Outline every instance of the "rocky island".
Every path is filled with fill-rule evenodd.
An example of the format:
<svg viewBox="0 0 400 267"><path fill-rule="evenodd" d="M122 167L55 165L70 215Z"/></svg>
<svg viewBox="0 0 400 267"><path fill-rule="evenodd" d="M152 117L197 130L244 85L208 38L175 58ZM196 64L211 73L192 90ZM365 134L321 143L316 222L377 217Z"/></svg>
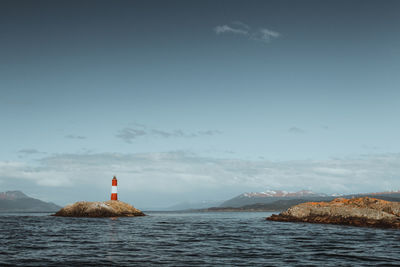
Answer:
<svg viewBox="0 0 400 267"><path fill-rule="evenodd" d="M342 198L337 198L329 202L309 202L296 205L283 212L278 215L273 215L267 218L266 220L286 222L302 222L315 223L334 224L358 226L378 227L387 228L395 228L400 229L400 202L394 202L368 197L363 197L359 198L346 199Z"/></svg>
<svg viewBox="0 0 400 267"><path fill-rule="evenodd" d="M123 217L146 216L143 212L135 208L131 205L122 201L114 200L99 202L89 202L83 201L77 202L71 205L66 206L52 216L73 217Z"/></svg>

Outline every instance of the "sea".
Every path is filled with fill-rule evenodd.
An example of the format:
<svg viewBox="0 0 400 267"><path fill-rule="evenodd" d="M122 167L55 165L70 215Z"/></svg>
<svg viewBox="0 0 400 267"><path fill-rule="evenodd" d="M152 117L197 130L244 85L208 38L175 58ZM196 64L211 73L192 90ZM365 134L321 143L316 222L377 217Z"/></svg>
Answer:
<svg viewBox="0 0 400 267"><path fill-rule="evenodd" d="M54 217L44 213L16 213L0 214L0 266L400 266L400 231L391 229L361 228L346 226L299 223L275 222L264 220L272 213L262 212L210 212L199 213L147 212L148 216L120 218L72 218Z"/></svg>

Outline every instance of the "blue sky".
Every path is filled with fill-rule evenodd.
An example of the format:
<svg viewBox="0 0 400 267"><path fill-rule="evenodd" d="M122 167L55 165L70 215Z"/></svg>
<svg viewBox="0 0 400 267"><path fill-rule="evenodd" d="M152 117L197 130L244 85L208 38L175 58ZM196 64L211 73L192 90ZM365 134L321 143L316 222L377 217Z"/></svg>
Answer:
<svg viewBox="0 0 400 267"><path fill-rule="evenodd" d="M0 120L2 125L0 159L0 191L22 189L27 193L62 204L85 198L89 200L100 199L109 194L109 181L115 173L126 186L120 189L127 200L145 207L157 207L187 200L224 199L249 190L283 189L292 190L309 189L322 192L362 192L400 189L399 128L397 116L400 112L399 70L400 66L399 3L394 1L137 1L2 1L0 11Z"/></svg>

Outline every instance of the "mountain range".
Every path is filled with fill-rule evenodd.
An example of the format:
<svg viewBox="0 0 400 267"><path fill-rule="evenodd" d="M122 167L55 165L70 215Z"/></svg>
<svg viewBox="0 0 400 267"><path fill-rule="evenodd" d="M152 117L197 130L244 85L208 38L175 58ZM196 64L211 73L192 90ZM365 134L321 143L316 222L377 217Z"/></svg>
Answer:
<svg viewBox="0 0 400 267"><path fill-rule="evenodd" d="M192 209L205 209L210 207L219 206L220 206L223 201L213 201L209 200L211 201L203 201L199 202L189 201L182 202L168 207L160 209L162 211L176 211Z"/></svg>
<svg viewBox="0 0 400 267"><path fill-rule="evenodd" d="M20 191L8 191L6 192L0 192L0 212L53 212L58 210L62 207L50 202L45 202L38 199L33 198L26 195Z"/></svg>
<svg viewBox="0 0 400 267"><path fill-rule="evenodd" d="M199 211L281 211L298 204L311 201L315 202L319 202L323 201L328 202L338 197L347 198L354 198L367 196L390 201L400 201L400 191L380 192L375 193L355 194L344 195L340 194L325 194L317 193L307 190L303 190L296 192L290 192L278 190L274 191L272 190L268 190L263 192L256 192L244 193L222 203L221 205L201 210Z"/></svg>
<svg viewBox="0 0 400 267"><path fill-rule="evenodd" d="M175 205L163 210L170 211L200 211L204 212L211 211L280 211L285 210L291 206L310 201L317 202L323 201L328 202L338 197L347 198L353 198L367 196L390 201L400 201L400 191L380 192L375 193L355 194L341 195L343 194L327 194L317 193L307 190L303 190L296 192L291 192L280 190L268 190L261 192L249 192L241 194L231 199L221 202L216 201L192 202L186 202ZM30 197L19 191L9 191L5 192L0 192L0 212L51 212L58 211L62 207L50 202L46 202Z"/></svg>
<svg viewBox="0 0 400 267"><path fill-rule="evenodd" d="M241 207L247 205L258 204L260 203L265 204L274 202L280 200L306 199L308 200L315 199L323 197L329 197L328 195L324 194L315 193L311 191L307 190L303 190L296 192L291 192L279 190L273 191L275 190L269 190L262 192L256 192L244 193L240 195L226 201L222 203L219 207Z"/></svg>

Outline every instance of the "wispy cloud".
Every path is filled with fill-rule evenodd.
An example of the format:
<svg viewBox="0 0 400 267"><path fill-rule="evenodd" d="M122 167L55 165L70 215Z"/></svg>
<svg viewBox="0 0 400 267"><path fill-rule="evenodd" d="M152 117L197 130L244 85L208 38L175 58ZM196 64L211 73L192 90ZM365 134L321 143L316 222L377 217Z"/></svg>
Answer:
<svg viewBox="0 0 400 267"><path fill-rule="evenodd" d="M281 34L277 32L265 28L261 28L263 29L259 29L256 33L255 31L251 37L254 40L260 41L268 43L269 42L273 39L275 39L281 36Z"/></svg>
<svg viewBox="0 0 400 267"><path fill-rule="evenodd" d="M197 135L206 135L211 136L220 134L223 132L216 130L207 130L205 131L199 131L198 130Z"/></svg>
<svg viewBox="0 0 400 267"><path fill-rule="evenodd" d="M226 34L236 34L244 36L249 39L252 40L267 43L274 39L278 38L282 35L280 33L266 28L253 29L248 25L244 23L239 21L235 21L228 25L228 24L223 25L219 25L214 28L214 30L217 35Z"/></svg>
<svg viewBox="0 0 400 267"><path fill-rule="evenodd" d="M302 134L306 132L302 129L294 126L288 129L289 134L290 133L295 134Z"/></svg>
<svg viewBox="0 0 400 267"><path fill-rule="evenodd" d="M65 138L70 139L77 139L81 140L86 139L88 138L85 136L78 135L68 134L70 135L66 135Z"/></svg>
<svg viewBox="0 0 400 267"><path fill-rule="evenodd" d="M250 30L250 26L240 21L233 21L231 24L238 26L240 28Z"/></svg>
<svg viewBox="0 0 400 267"><path fill-rule="evenodd" d="M134 127L127 127L120 130L118 132L116 135L117 138L119 138L128 143L132 143L133 140L142 137L148 136L164 138L187 138L205 136L210 136L214 135L221 134L221 132L216 130L206 130L194 132L187 132L179 129L171 131L157 129L155 128L150 128L144 125L140 124L134 124Z"/></svg>
<svg viewBox="0 0 400 267"><path fill-rule="evenodd" d="M127 128L123 128L125 129L121 129L117 134L116 137L119 138L128 143L131 143L133 139L135 139L139 137L144 136L148 134L147 132L141 129Z"/></svg>
<svg viewBox="0 0 400 267"><path fill-rule="evenodd" d="M39 151L36 149L22 149L18 151L18 153L26 155L41 154L45 153L40 151Z"/></svg>
<svg viewBox="0 0 400 267"><path fill-rule="evenodd" d="M330 129L330 127L326 125L322 125L321 128L324 130L329 131Z"/></svg>
<svg viewBox="0 0 400 267"><path fill-rule="evenodd" d="M216 33L216 34L231 33L236 34L240 34L247 35L248 33L248 31L246 30L235 28L233 28L227 25L222 25L220 26L216 26L214 29Z"/></svg>

